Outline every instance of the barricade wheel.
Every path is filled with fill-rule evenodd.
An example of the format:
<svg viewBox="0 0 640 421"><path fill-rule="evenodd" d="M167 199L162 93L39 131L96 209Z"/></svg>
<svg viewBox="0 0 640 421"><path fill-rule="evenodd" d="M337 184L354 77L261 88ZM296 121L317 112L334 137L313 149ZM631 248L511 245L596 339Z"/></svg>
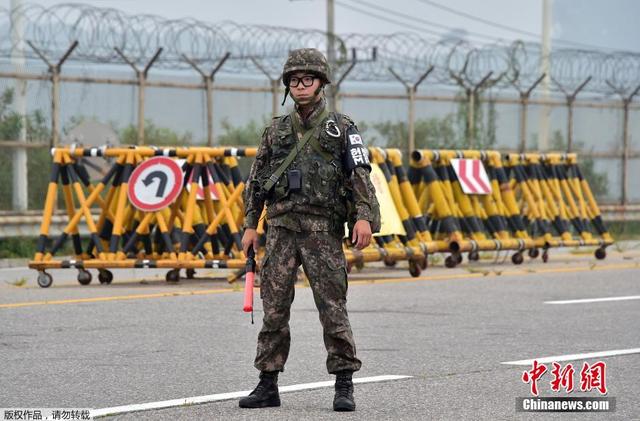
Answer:
<svg viewBox="0 0 640 421"><path fill-rule="evenodd" d="M457 262L455 258L451 255L450 255L445 258L445 266L448 268L455 268L457 264Z"/></svg>
<svg viewBox="0 0 640 421"><path fill-rule="evenodd" d="M522 264L524 259L522 253L520 252L513 254L511 259L513 264L518 265Z"/></svg>
<svg viewBox="0 0 640 421"><path fill-rule="evenodd" d="M90 272L86 270L82 269L80 269L78 273L77 279L80 284L83 285L88 285L90 284L92 280L92 276Z"/></svg>
<svg viewBox="0 0 640 421"><path fill-rule="evenodd" d="M417 262L413 261L415 260L410 260L409 263L409 271L412 277L416 277L420 276L422 270L421 269Z"/></svg>
<svg viewBox="0 0 640 421"><path fill-rule="evenodd" d="M165 278L167 282L179 282L180 278L179 269L173 269L169 271L168 271Z"/></svg>
<svg viewBox="0 0 640 421"><path fill-rule="evenodd" d="M101 284L109 284L112 282L113 278L113 273L108 270L104 269L99 269L98 279Z"/></svg>
<svg viewBox="0 0 640 421"><path fill-rule="evenodd" d="M428 265L428 259L425 255L425 257L419 261L420 268L423 270L427 269Z"/></svg>
<svg viewBox="0 0 640 421"><path fill-rule="evenodd" d="M456 263L456 265L461 264L463 260L462 254L458 253L451 255L454 256Z"/></svg>
<svg viewBox="0 0 640 421"><path fill-rule="evenodd" d="M38 285L43 288L47 288L51 286L53 282L53 279L51 275L43 271L42 271L38 273L37 281Z"/></svg>
<svg viewBox="0 0 640 421"><path fill-rule="evenodd" d="M394 267L398 264L397 263L396 261L389 258L385 258L384 261L385 266L390 267Z"/></svg>
<svg viewBox="0 0 640 421"><path fill-rule="evenodd" d="M547 250L545 250L542 254L542 261L545 263L547 263L549 259L549 255Z"/></svg>
<svg viewBox="0 0 640 421"><path fill-rule="evenodd" d="M533 259L537 258L540 254L540 253L539 249L535 248L531 249L529 249L528 252L529 257Z"/></svg>
<svg viewBox="0 0 640 421"><path fill-rule="evenodd" d="M186 275L187 279L194 279L196 273L195 269L191 268L187 268L189 269L186 269Z"/></svg>
<svg viewBox="0 0 640 421"><path fill-rule="evenodd" d="M596 248L595 255L596 259L601 260L605 259L606 257L606 250L603 248L598 248L597 250Z"/></svg>
<svg viewBox="0 0 640 421"><path fill-rule="evenodd" d="M468 260L471 261L478 261L479 259L479 253L476 251L472 251L468 253Z"/></svg>

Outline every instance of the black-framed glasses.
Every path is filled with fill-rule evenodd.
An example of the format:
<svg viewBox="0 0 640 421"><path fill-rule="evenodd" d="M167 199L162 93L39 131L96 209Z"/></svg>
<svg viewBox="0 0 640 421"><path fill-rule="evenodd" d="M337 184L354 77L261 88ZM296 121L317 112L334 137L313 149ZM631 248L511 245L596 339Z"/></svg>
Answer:
<svg viewBox="0 0 640 421"><path fill-rule="evenodd" d="M316 76L308 75L306 75L301 78L295 77L291 77L289 80L288 86L292 88L298 87L299 83L301 82L304 87L308 87L312 86L313 83L316 78Z"/></svg>

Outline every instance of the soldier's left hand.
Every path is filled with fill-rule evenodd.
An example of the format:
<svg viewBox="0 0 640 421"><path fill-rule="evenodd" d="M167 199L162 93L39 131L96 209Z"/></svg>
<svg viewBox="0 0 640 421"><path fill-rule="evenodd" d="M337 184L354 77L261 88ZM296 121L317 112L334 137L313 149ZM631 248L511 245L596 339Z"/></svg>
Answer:
<svg viewBox="0 0 640 421"><path fill-rule="evenodd" d="M370 224L367 220L358 220L355 224L353 229L353 233L351 241L357 249L361 250L369 245L371 240L372 234Z"/></svg>

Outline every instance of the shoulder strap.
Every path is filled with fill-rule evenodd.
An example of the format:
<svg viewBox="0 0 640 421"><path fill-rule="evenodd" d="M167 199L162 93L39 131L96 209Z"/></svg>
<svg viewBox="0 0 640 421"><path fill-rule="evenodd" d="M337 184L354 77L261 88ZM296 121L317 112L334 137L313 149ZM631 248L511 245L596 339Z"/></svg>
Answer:
<svg viewBox="0 0 640 421"><path fill-rule="evenodd" d="M310 145L326 162L331 163L334 161L334 157L328 152L323 149L319 141L317 136L314 136L309 142ZM336 112L330 112L326 111L321 115L320 123L318 127L322 130L322 124L326 122L328 117L334 120L337 125L338 121L338 117ZM299 130L298 122L292 115L293 120L294 124L294 130Z"/></svg>

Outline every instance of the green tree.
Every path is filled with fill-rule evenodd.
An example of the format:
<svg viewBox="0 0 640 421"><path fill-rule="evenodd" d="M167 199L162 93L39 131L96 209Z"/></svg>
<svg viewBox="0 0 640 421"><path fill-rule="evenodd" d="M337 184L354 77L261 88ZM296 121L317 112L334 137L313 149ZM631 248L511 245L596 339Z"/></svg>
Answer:
<svg viewBox="0 0 640 421"><path fill-rule="evenodd" d="M39 110L30 113L23 119L19 114L12 110L14 99L14 89L6 89L0 96L0 140L18 140L23 126L23 120L26 124L26 133L27 141L46 141L51 136L46 124L44 114ZM51 157L47 148L27 149L27 174L29 187L28 192L28 207L32 209L42 208L47 189L51 164ZM14 153L14 149L4 149L0 155L0 209L11 209L12 203L13 187L12 178L14 177L12 161Z"/></svg>
<svg viewBox="0 0 640 421"><path fill-rule="evenodd" d="M595 169L595 162L593 158L589 157L580 157L580 152L585 151L584 142L580 141L573 141L573 151L578 152L579 164L582 175L587 181L595 197L604 196L608 191L608 174L605 172L597 172ZM560 129L553 132L550 143L552 150L561 151L567 151L567 143Z"/></svg>
<svg viewBox="0 0 640 421"><path fill-rule="evenodd" d="M163 146L189 146L193 144L193 134L189 131L179 134L171 129L164 127L159 127L151 120L145 118L144 135L144 142L146 145ZM119 131L121 143L125 144L134 145L138 144L138 128L134 125L129 125Z"/></svg>
<svg viewBox="0 0 640 421"><path fill-rule="evenodd" d="M226 118L222 120L221 125L224 132L217 138L217 142L219 145L240 146L251 146L256 147L259 145L263 131L268 123L264 118L262 122L252 120L247 124L243 126L233 126Z"/></svg>

